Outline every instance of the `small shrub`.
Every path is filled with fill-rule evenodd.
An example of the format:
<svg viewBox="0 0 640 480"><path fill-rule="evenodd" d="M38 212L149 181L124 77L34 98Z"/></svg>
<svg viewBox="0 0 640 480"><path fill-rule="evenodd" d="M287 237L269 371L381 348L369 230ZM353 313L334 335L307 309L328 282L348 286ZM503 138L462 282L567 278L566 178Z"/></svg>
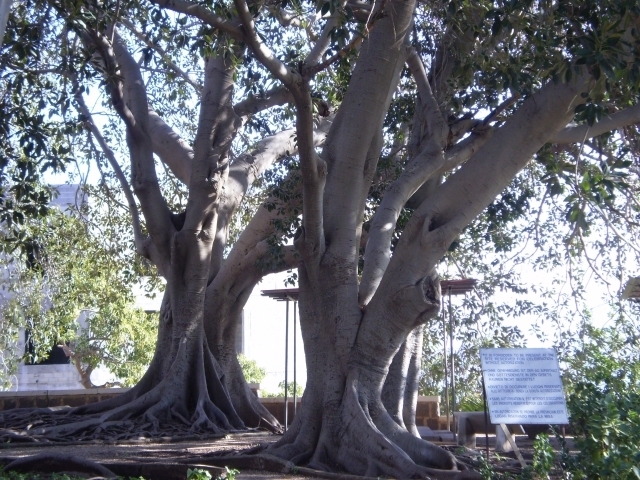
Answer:
<svg viewBox="0 0 640 480"><path fill-rule="evenodd" d="M590 478L624 480L631 479L640 479L640 361L636 354L628 355L626 351L631 346L629 342L619 338L618 333L612 330L599 330L591 333L598 341L586 348L581 359L583 378L573 384L568 399L568 408L579 454L573 457L566 452L563 457L564 466L574 479Z"/></svg>
<svg viewBox="0 0 640 480"><path fill-rule="evenodd" d="M229 469L231 468L225 466L226 473L225 476L221 476L216 479L219 480L235 480L235 476L239 473L239 470L235 469Z"/></svg>
<svg viewBox="0 0 640 480"><path fill-rule="evenodd" d="M253 383L258 384L262 382L266 375L266 370L258 365L258 364L255 360L249 359L241 353L238 356L238 360L247 383Z"/></svg>
<svg viewBox="0 0 640 480"><path fill-rule="evenodd" d="M520 477L522 480L549 479L549 475L554 466L556 455L547 435L538 435L533 444L533 460L532 464L524 468Z"/></svg>
<svg viewBox="0 0 640 480"><path fill-rule="evenodd" d="M212 475L207 471L203 469L199 469L198 468L194 469L188 469L187 472L187 480L208 480L212 479Z"/></svg>

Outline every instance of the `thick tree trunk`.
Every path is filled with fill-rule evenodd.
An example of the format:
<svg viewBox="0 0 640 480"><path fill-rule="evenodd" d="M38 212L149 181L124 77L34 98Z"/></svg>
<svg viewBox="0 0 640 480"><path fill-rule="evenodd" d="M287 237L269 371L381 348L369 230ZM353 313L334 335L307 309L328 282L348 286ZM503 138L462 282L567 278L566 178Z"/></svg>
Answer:
<svg viewBox="0 0 640 480"><path fill-rule="evenodd" d="M171 216L158 190L148 123L148 108L138 68L117 36L113 53L104 37L94 34L104 61L113 64L117 58L124 74L124 84L113 86L112 93L115 105L127 125L127 139L132 161L132 184L142 206L167 285L161 308L157 346L151 365L139 383L127 393L113 399L72 410L69 418L76 419L75 414L89 415L84 419L63 425L57 422L31 430L30 434L51 437L68 437L79 433L124 438L131 436L179 433L220 433L245 429L247 425L269 427L273 432L279 429L278 423L262 406L248 388L233 349L236 322L254 283L233 296L214 288L209 288L219 269L212 272L212 255L216 232L220 194L228 173L227 154L240 123L231 105L234 71L228 58L207 59L200 118L193 154L188 204L184 215ZM205 336L205 315L213 333Z"/></svg>
<svg viewBox="0 0 640 480"><path fill-rule="evenodd" d="M304 202L310 213L305 212L303 228L298 232L295 243L301 258L299 270L300 292L300 324L305 347L308 381L299 415L281 441L269 449L270 453L294 462L325 470L340 470L367 476L421 477L431 476L451 478L459 474L454 457L444 450L418 438L395 422L384 407L381 397L383 385L392 360L409 333L437 313L439 306L439 287L432 275L418 282L417 288L408 288L409 295L396 295L395 310L370 314L373 309L359 307L357 269L359 239L364 203L380 151L379 134L390 97L396 86L405 58L404 39L410 25L414 3L397 1L386 5L386 16L377 23L369 38L364 44L347 93L326 142L323 157L328 167L322 222L324 231L314 228L313 199L306 192L313 192L311 185L305 192ZM402 315L404 322L396 322L395 315Z"/></svg>
<svg viewBox="0 0 640 480"><path fill-rule="evenodd" d="M133 430L132 435L140 435L140 429L150 434L168 431L202 433L220 433L245 429L245 425L235 409L225 384L223 370L209 349L203 326L203 296L191 285L181 282L176 286L169 282L162 304L156 349L151 365L139 383L125 394L105 401L73 409L72 414L93 415L89 419L67 425L60 425L34 430L32 434L40 436L68 437L82 431L104 430L107 435L110 428L119 428L125 420L132 418L139 427Z"/></svg>

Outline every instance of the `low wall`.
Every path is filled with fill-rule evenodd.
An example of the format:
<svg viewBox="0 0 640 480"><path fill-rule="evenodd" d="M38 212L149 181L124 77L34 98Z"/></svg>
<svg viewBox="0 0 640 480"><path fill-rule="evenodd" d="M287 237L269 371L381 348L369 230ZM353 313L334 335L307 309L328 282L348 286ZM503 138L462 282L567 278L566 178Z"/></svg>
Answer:
<svg viewBox="0 0 640 480"><path fill-rule="evenodd" d="M129 390L128 388L98 388L94 389L66 390L45 390L14 392L0 392L0 410L6 410L14 408L29 408L34 407L41 408L63 406L67 405L73 407L85 405L112 398ZM420 396L417 403L416 420L417 426L425 426L435 430L446 430L446 417L439 416L439 396ZM275 416L281 424L284 424L284 398L260 398L261 402L271 414ZM288 399L288 419L290 424L294 417L294 411L293 398ZM250 384L251 389L256 393L260 385ZM300 399L297 398L297 408L300 408Z"/></svg>
<svg viewBox="0 0 640 480"><path fill-rule="evenodd" d="M128 388L97 388L93 389L63 390L38 390L14 392L0 392L0 410L6 410L14 408L30 408L34 407L41 408L61 406L68 406L75 407L93 403L115 397L129 390Z"/></svg>

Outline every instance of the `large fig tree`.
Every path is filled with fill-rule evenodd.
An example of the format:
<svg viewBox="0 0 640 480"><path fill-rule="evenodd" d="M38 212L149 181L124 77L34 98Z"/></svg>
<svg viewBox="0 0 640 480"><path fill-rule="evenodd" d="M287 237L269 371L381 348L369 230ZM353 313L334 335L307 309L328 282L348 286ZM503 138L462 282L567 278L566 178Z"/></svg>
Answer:
<svg viewBox="0 0 640 480"><path fill-rule="evenodd" d="M196 431L222 432L262 426L277 432L281 427L249 391L236 357L234 337L244 304L260 278L268 272L298 268L300 318L308 376L301 408L289 430L267 452L299 465L371 476L418 477L458 475L454 456L416 436L414 406L423 326L435 317L442 301L436 267L458 235L502 192L545 144L557 152L616 129L632 138L640 113L636 101L639 80L639 7L635 1L613 0L602 2L381 0L374 3L346 0L309 2L150 0L26 0L15 2L3 46L3 149L17 165L44 168L48 153L57 158L82 149L95 152L102 169L108 163L130 208L137 252L151 262L166 281L156 353L148 371L138 385L119 398L74 410L76 422L31 428L31 435L70 436L82 431L114 430L130 419L144 432L179 424ZM259 185L261 205L252 210L244 204ZM241 232L235 232L234 221L252 215ZM95 120L100 101L110 120ZM183 194L168 194L170 182ZM60 135L43 135L44 126Z"/></svg>

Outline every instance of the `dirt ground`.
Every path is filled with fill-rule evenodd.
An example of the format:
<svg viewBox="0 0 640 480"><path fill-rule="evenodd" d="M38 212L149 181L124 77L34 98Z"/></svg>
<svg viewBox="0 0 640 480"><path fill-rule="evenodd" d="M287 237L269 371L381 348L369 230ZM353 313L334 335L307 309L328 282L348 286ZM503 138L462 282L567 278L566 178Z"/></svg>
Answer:
<svg viewBox="0 0 640 480"><path fill-rule="evenodd" d="M12 459L34 455L44 454L69 455L91 460L103 464L109 468L111 464L142 464L183 462L192 459L194 463L188 462L192 466L198 465L203 457L225 451L234 450L238 451L256 446L263 443L272 443L280 437L266 432L233 434L220 439L177 442L112 444L97 443L67 444L1 444L0 455L1 462L6 465L8 457ZM239 480L249 479L256 480L283 478L283 474L264 471L242 470L235 478ZM309 479L311 477L299 475L286 475L286 479L295 480ZM165 477L144 475L146 480L154 480ZM211 472L215 478L216 472L214 468Z"/></svg>
<svg viewBox="0 0 640 480"><path fill-rule="evenodd" d="M279 436L263 432L250 432L252 433L231 434L219 439L156 443L105 444L100 443L66 444L0 444L0 463L6 465L11 459L44 454L71 455L96 462L104 465L119 475L142 475L146 480L186 478L186 468L201 465L208 465L214 478L224 470L212 466L221 467L226 465L241 470L235 477L239 480L261 480L280 478L291 480L330 478L338 478L335 474L330 476L321 472L315 472L305 469L289 468L287 473L240 467L233 462L242 463L241 459L229 461L217 459L222 454L236 452L262 444L275 442ZM491 461L498 471L518 473L520 464L513 452L496 455L493 448L494 437L489 437L490 455ZM475 464L474 460L485 451L483 436L477 436L477 450L468 450L446 442L436 442L470 464ZM516 443L524 459L530 461L533 456L533 441L524 436L516 436ZM349 475L340 475L344 480L362 478ZM558 442L554 439L550 440L557 450L561 449ZM264 465L264 468L274 470L274 465Z"/></svg>

